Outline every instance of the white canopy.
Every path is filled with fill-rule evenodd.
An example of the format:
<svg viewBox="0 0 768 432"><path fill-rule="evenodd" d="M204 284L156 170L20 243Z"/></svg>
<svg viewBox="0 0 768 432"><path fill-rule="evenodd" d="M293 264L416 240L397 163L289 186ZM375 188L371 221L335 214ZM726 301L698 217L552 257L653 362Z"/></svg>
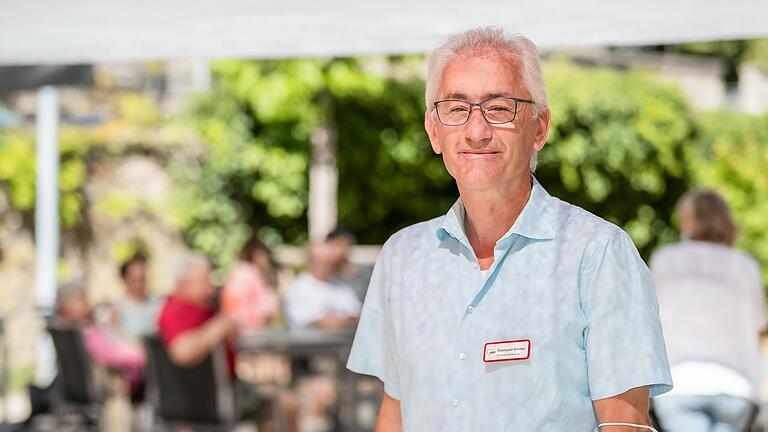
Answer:
<svg viewBox="0 0 768 432"><path fill-rule="evenodd" d="M246 0L68 0L0 0L0 64L63 64L191 58L261 58L427 52L448 35L472 26L493 24L526 35L543 48L607 45L637 45L761 37L768 35L768 2L764 0L632 0L515 0L511 1L467 0L393 0L373 2L354 0L292 0L270 1Z"/></svg>

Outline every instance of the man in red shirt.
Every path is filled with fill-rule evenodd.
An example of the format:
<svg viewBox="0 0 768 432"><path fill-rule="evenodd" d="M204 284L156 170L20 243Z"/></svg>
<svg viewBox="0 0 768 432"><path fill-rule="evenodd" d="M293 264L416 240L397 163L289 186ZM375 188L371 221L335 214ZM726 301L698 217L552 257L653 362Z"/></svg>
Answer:
<svg viewBox="0 0 768 432"><path fill-rule="evenodd" d="M209 262L204 256L194 253L188 255L183 261L177 277L176 289L167 299L158 317L158 329L167 347L170 358L175 363L182 366L190 366L199 363L219 343L226 342L228 363L233 377L235 355L228 342L237 336L237 327L234 319L216 311L213 306L216 292L210 281L211 269Z"/></svg>
<svg viewBox="0 0 768 432"><path fill-rule="evenodd" d="M210 281L211 269L209 261L200 253L191 253L183 261L177 276L176 288L173 294L168 297L159 315L158 322L158 330L166 345L170 359L179 366L192 366L203 360L218 343L225 343L231 376L235 379L235 354L232 347L238 331L236 318L217 311L213 306L216 292ZM270 420L273 404L253 394L251 387L244 383L236 382L237 397L240 398L240 405L244 412L257 412L258 431L275 431L275 426ZM278 394L278 399L286 414L289 431L298 431L296 402L290 394Z"/></svg>

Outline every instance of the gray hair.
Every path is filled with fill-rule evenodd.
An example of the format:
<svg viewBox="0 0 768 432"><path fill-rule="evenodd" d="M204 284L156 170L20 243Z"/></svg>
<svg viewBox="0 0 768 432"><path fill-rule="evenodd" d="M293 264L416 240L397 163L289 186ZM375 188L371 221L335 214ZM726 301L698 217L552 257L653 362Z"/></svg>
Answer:
<svg viewBox="0 0 768 432"><path fill-rule="evenodd" d="M201 253L192 251L185 254L177 263L175 274L175 281L178 283L187 280L190 270L205 266L210 267L210 262L206 256Z"/></svg>
<svg viewBox="0 0 768 432"><path fill-rule="evenodd" d="M462 33L453 35L447 39L445 43L433 51L428 62L425 98L427 112L433 108L444 70L451 61L461 56L471 56L489 50L516 60L524 87L530 92L531 98L534 102L533 116L534 120L542 110L548 108L548 99L538 52L536 45L529 39L521 35L512 35L497 27L489 26L470 29ZM537 151L531 154L530 168L533 173L537 165Z"/></svg>
<svg viewBox="0 0 768 432"><path fill-rule="evenodd" d="M84 283L80 280L72 280L58 286L56 294L56 307L59 308L67 301L73 297L83 295L83 296L87 295L86 290Z"/></svg>

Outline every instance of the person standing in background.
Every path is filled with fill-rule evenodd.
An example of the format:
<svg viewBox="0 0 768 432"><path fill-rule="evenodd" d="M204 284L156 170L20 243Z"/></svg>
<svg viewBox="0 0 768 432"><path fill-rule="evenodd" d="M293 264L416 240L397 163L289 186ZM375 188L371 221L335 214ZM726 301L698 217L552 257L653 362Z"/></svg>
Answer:
<svg viewBox="0 0 768 432"><path fill-rule="evenodd" d="M657 287L660 312L675 387L670 393L654 399L654 406L661 425L668 432L744 431L750 419L760 380L760 363L759 336L766 324L764 293L758 264L752 257L732 248L738 231L726 202L715 191L690 191L679 200L676 210L683 241L677 244L664 247L653 254L650 266Z"/></svg>

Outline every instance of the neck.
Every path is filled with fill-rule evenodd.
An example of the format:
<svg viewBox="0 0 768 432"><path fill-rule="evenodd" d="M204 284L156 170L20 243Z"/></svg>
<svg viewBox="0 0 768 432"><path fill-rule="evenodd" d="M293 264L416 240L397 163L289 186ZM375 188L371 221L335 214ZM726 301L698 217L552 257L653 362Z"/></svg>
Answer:
<svg viewBox="0 0 768 432"><path fill-rule="evenodd" d="M128 298L134 301L139 302L145 302L147 299L147 295L144 293L132 293L128 292Z"/></svg>
<svg viewBox="0 0 768 432"><path fill-rule="evenodd" d="M333 270L329 266L320 264L310 264L309 273L316 279L323 282L329 282L333 278L334 274Z"/></svg>
<svg viewBox="0 0 768 432"><path fill-rule="evenodd" d="M495 245L509 230L515 222L525 206L530 196L532 186L530 181L527 177L522 180L502 189L476 190L463 190L459 187L461 198L466 212L464 223L466 235L474 251L482 270L487 270L493 262Z"/></svg>

